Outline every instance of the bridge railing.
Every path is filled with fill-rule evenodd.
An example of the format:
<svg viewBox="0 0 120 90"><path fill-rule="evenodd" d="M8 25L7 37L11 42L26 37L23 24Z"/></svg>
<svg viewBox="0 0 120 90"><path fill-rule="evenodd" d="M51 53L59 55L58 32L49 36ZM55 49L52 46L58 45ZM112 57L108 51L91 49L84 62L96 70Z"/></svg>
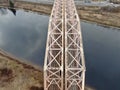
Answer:
<svg viewBox="0 0 120 90"><path fill-rule="evenodd" d="M54 3L54 4L51 14L49 22L48 35L47 40L46 53L44 67L44 90L63 90L63 13L62 8L63 10L62 4L63 6L63 0L56 0Z"/></svg>
<svg viewBox="0 0 120 90"><path fill-rule="evenodd" d="M73 0L55 0L53 8L51 14L50 18L49 23L48 33L46 50L44 68L44 90L84 90L85 72L85 66L83 49L82 40L82 36L81 31L80 22L75 5Z"/></svg>
<svg viewBox="0 0 120 90"><path fill-rule="evenodd" d="M83 48L82 37L81 31L80 22L77 12L75 5L74 0L65 0L65 50L66 48L65 57L65 75L66 73L65 78L65 90L84 90L85 73L85 64Z"/></svg>

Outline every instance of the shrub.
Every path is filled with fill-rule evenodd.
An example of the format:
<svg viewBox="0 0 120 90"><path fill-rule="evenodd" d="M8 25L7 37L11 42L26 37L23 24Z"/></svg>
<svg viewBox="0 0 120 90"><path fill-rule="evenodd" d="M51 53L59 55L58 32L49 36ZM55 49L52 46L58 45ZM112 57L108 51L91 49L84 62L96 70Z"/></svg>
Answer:
<svg viewBox="0 0 120 90"><path fill-rule="evenodd" d="M43 87L32 86L31 88L30 86L30 90L44 90Z"/></svg>

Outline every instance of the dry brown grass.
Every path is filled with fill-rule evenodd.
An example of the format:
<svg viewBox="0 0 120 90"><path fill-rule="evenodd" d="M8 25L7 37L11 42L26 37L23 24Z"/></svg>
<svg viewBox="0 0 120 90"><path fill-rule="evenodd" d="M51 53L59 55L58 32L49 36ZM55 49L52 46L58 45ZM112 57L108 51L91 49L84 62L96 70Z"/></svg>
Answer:
<svg viewBox="0 0 120 90"><path fill-rule="evenodd" d="M77 6L78 13L81 19L89 21L95 22L99 24L110 26L119 27L120 29L120 21L119 23L120 19L120 7L111 7L113 8L109 7L101 7L103 8L100 7L88 6L89 7L85 6L87 7L83 6Z"/></svg>
<svg viewBox="0 0 120 90"><path fill-rule="evenodd" d="M0 51L0 90L44 90L43 87L43 75L41 70L37 68L33 65L33 66L20 61L20 59L17 59L8 55L5 51L5 53ZM85 86L85 90L96 90L94 89L93 89L87 86L86 88Z"/></svg>
<svg viewBox="0 0 120 90"><path fill-rule="evenodd" d="M3 53L0 53L0 90L42 90L43 84L43 78L42 71L39 70L41 69L36 69L35 67L19 61L20 60L17 60L14 58Z"/></svg>
<svg viewBox="0 0 120 90"><path fill-rule="evenodd" d="M109 6L104 6L106 7L102 7L100 10L104 12L107 12L118 13L120 12L120 6L116 7L112 6L113 7Z"/></svg>
<svg viewBox="0 0 120 90"><path fill-rule="evenodd" d="M77 6L78 13L81 19L94 22L100 24L101 24L105 26L107 25L108 26L112 26L120 28L120 21L119 23L120 19L120 8L116 7L118 8L114 7L116 8L111 8L109 11L109 9L105 7L101 8L96 6ZM40 13L50 15L52 9L52 5L40 4L36 3L32 3L17 1L14 6L15 6L16 9L23 9L27 11L31 11L36 12L42 14ZM4 6L6 5L2 5L0 2L0 6Z"/></svg>

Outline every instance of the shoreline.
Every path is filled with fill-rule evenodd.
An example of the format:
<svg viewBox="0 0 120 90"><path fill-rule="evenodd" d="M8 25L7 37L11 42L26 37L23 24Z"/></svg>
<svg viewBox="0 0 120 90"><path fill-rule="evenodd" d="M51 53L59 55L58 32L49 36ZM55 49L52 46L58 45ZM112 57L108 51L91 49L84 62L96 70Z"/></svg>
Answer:
<svg viewBox="0 0 120 90"><path fill-rule="evenodd" d="M5 57L12 61L14 61L22 65L25 65L26 69L28 67L34 70L39 70L37 71L42 72L43 68L29 61L22 58L19 58L13 55L6 51L4 51L4 50L0 48L0 56Z"/></svg>
<svg viewBox="0 0 120 90"><path fill-rule="evenodd" d="M79 19L82 21L87 23L96 24L96 25L108 28L111 28L120 30L120 28L115 26L106 25L92 21L90 21L83 19Z"/></svg>
<svg viewBox="0 0 120 90"><path fill-rule="evenodd" d="M17 88L21 88L21 90L35 90L33 89L37 90L35 89L39 90L43 90L43 70L40 70L42 69L37 66L38 65L30 64L29 62L22 59L16 57L7 52L2 49L0 49L0 63L1 61L0 66L0 81L4 84L0 84L0 89L9 90L17 90ZM85 88L85 90L97 90L88 85L86 85ZM3 73L6 75L2 76L1 75L2 71L3 72L3 70L7 72L9 72L9 74L7 74ZM20 84L19 80L20 81L24 82L23 84L22 82L22 85L16 86L17 85L13 83L17 83L15 82L18 81L17 84ZM20 79L20 77L22 78L26 78L28 79L24 81L24 79ZM23 85L24 83L24 87L21 86ZM32 83L30 82L28 81L32 81ZM14 87L11 85L15 85ZM7 80L9 81L4 81Z"/></svg>
<svg viewBox="0 0 120 90"><path fill-rule="evenodd" d="M35 88L39 90L43 90L43 70L42 72L41 68L34 64L30 63L26 60L18 58L13 55L12 55L9 53L1 49L0 50L0 90L19 90L17 89L24 90L34 90Z"/></svg>
<svg viewBox="0 0 120 90"><path fill-rule="evenodd" d="M103 10L99 7L95 6L82 6L78 5L76 6L77 8L78 14L81 20L87 21L98 24L99 25L106 26L114 28L116 28L120 29L120 21L119 23L120 17L119 18L120 12L115 13L113 12L101 11ZM48 4L36 3L27 2L23 1L16 1L14 7L14 9L22 9L26 11L30 11L35 12L39 14L51 15L50 14L52 9L52 5ZM8 5L3 4L3 7L12 8L7 6ZM2 6L1 3L0 6Z"/></svg>
<svg viewBox="0 0 120 90"><path fill-rule="evenodd" d="M77 9L80 19L91 22L97 23L99 25L105 26L112 27L120 29L120 21L119 23L120 19L120 7L116 8L112 8L114 9L118 9L118 12L114 11L113 12L111 11L104 10L104 8L110 9L109 8L111 7L106 7L102 8L104 7L100 8L102 7L92 6L77 6Z"/></svg>
<svg viewBox="0 0 120 90"><path fill-rule="evenodd" d="M5 51L0 49L0 57L3 56L7 57L7 58L11 60L11 59L16 62L20 64L18 65L25 65L24 69L25 68L27 68L31 70L37 70L43 73L41 70L33 68L33 65L29 64L29 62L24 62L23 60L23 62L19 59L17 57L17 60L20 60L18 61L16 61L16 56L15 58L13 55L7 54L7 52L3 52ZM115 26L101 24L93 21L93 22L89 20L86 20L81 18L82 21L94 23L97 25L100 25L113 28L117 28L120 29L119 27L113 27ZM38 12L36 12L37 9L34 10L33 8L32 10L27 8L26 9L22 8L21 9L28 11L32 11L38 13L42 13L42 12L38 10ZM43 12L45 15L49 15L49 13L45 14L45 13L44 9ZM86 89L87 90L94 90L92 89L88 89L90 88ZM16 8L19 9L21 8ZM5 54L6 55L4 55L4 54ZM0 67L0 69L1 69L1 68ZM27 73L26 72L26 74L27 74Z"/></svg>

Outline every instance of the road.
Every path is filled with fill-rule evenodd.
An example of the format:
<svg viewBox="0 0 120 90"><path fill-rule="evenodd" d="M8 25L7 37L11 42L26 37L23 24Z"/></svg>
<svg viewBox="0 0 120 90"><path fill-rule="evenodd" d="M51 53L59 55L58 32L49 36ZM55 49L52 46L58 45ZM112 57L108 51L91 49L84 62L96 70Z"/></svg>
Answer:
<svg viewBox="0 0 120 90"><path fill-rule="evenodd" d="M104 6L109 6L107 5L112 6L116 6L114 7L119 6L120 6L120 4L115 4L107 2L109 1L96 2L86 3L83 1L75 1L75 4L78 5L92 6L99 6L103 7ZM17 0L19 1L23 1L34 2L46 4L53 4L54 0Z"/></svg>

